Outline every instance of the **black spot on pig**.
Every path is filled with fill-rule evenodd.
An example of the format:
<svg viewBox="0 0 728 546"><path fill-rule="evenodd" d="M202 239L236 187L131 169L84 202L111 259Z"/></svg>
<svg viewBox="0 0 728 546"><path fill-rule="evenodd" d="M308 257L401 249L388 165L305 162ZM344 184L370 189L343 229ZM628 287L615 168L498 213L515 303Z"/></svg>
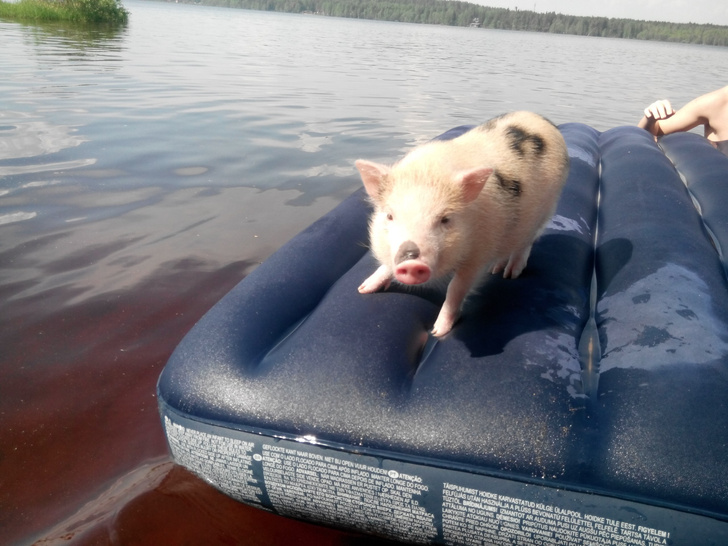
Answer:
<svg viewBox="0 0 728 546"><path fill-rule="evenodd" d="M505 131L510 148L520 156L522 157L529 153L534 153L539 156L544 153L546 146L545 140L539 135L531 133L524 129L511 124Z"/></svg>
<svg viewBox="0 0 728 546"><path fill-rule="evenodd" d="M519 197L522 192L522 185L520 181L516 179L509 178L505 176L497 171L492 174L501 189L505 191L508 194L513 197Z"/></svg>
<svg viewBox="0 0 728 546"><path fill-rule="evenodd" d="M508 114L502 114L498 116L490 119L481 126L481 128L487 131L490 131L494 129L499 121L507 115Z"/></svg>
<svg viewBox="0 0 728 546"><path fill-rule="evenodd" d="M395 258L395 263L397 264L409 260L416 259L420 256L420 251L417 245L412 241L405 241L399 248L397 254Z"/></svg>

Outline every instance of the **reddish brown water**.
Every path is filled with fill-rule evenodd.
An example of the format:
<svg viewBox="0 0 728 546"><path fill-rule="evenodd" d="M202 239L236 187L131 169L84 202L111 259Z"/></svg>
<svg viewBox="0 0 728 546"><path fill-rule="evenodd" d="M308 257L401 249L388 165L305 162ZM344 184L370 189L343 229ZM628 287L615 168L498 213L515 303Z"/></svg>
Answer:
<svg viewBox="0 0 728 546"><path fill-rule="evenodd" d="M81 299L80 290L61 285L26 297L22 291L39 278L0 285L0 345L5 363L1 369L0 477L0 528L7 543L67 544L378 544L377 540L283 518L232 501L170 461L157 410L156 380L172 350L196 320L246 274L256 259L234 261L216 266L190 257L170 260L151 274L125 287ZM120 254L120 244L104 250L92 245L71 255L57 256L52 253L61 240L81 242L88 234L82 229L60 231L25 240L0 254L0 260L7 267L25 267L41 254L46 260L35 265L50 277L62 271L87 270L87 275L110 256ZM144 224L137 224L137 237L145 238Z"/></svg>

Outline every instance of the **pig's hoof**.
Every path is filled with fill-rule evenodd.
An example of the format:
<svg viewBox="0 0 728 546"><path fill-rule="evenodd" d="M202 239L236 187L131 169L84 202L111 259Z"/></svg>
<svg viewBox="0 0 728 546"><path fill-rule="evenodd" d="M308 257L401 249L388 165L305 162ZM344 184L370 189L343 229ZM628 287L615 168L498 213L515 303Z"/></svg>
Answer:
<svg viewBox="0 0 728 546"><path fill-rule="evenodd" d="M503 270L503 277L507 279L514 279L519 277L525 268L525 264L521 265L520 264L513 266L509 263L507 267Z"/></svg>
<svg viewBox="0 0 728 546"><path fill-rule="evenodd" d="M442 338L448 334L452 329L452 326L438 328L436 325L431 332L430 332L433 336L438 338Z"/></svg>
<svg viewBox="0 0 728 546"><path fill-rule="evenodd" d="M378 279L373 279L370 277L363 282L358 288L358 292L364 294L372 293L376 292L380 290L384 290L388 289L391 283L391 279L386 279L382 280Z"/></svg>
<svg viewBox="0 0 728 546"><path fill-rule="evenodd" d="M498 261L493 267L491 271L492 274L496 275L505 269L507 262L505 261Z"/></svg>
<svg viewBox="0 0 728 546"><path fill-rule="evenodd" d="M452 330L455 320L455 318L443 317L439 316L435 323L431 332L432 335L438 338L441 338L445 336Z"/></svg>
<svg viewBox="0 0 728 546"><path fill-rule="evenodd" d="M370 284L366 282L362 283L358 288L358 292L364 294L372 293L377 291L378 287Z"/></svg>
<svg viewBox="0 0 728 546"><path fill-rule="evenodd" d="M531 247L528 248L520 252L511 254L503 273L503 277L513 279L518 278L526 267Z"/></svg>

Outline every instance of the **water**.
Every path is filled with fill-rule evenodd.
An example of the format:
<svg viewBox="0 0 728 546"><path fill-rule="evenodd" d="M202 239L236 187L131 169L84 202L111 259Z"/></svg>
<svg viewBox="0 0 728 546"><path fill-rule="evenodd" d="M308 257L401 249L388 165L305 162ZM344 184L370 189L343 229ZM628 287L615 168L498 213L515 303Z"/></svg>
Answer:
<svg viewBox="0 0 728 546"><path fill-rule="evenodd" d="M235 536L243 519L260 535L261 516L208 490L178 469L170 470L156 411L154 383L172 349L199 316L276 248L360 186L352 162L359 157L390 162L410 147L457 125L477 123L509 110L530 108L560 123L580 120L601 130L636 122L652 99L668 97L677 105L726 83L728 51L724 48L351 20L137 1L124 2L131 13L128 29L99 31L0 22L0 288L0 420L0 484L0 526L12 542L72 532L79 540L113 536L153 543L154 529L183 529L188 537ZM274 520L267 526L309 536L312 543L344 543L350 536ZM200 522L201 498L220 516Z"/></svg>

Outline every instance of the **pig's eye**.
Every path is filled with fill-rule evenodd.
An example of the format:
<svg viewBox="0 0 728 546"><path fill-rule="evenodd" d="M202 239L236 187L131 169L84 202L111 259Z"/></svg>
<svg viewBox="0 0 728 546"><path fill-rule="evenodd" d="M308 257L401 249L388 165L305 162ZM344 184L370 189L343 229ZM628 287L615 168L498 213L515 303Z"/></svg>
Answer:
<svg viewBox="0 0 728 546"><path fill-rule="evenodd" d="M440 221L442 225L445 225L449 223L450 221L450 217L448 216L443 216Z"/></svg>
<svg viewBox="0 0 728 546"><path fill-rule="evenodd" d="M386 220L392 221L393 219L393 215L391 213L387 213L386 218L388 219Z"/></svg>

